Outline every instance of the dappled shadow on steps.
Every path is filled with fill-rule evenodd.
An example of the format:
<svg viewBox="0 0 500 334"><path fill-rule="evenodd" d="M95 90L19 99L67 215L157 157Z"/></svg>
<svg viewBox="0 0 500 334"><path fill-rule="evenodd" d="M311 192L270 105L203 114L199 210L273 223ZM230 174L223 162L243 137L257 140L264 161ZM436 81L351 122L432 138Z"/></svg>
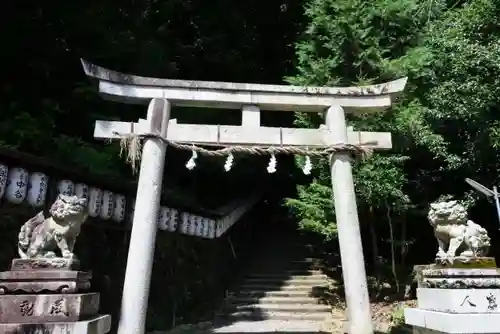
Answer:
<svg viewBox="0 0 500 334"><path fill-rule="evenodd" d="M312 253L297 231L283 229L278 231L274 229L262 238L261 249L254 254L254 261L248 265L245 275L232 289L218 313L214 333L260 332L287 333L321 333L322 326L331 316L330 308L312 295L323 288L327 290L328 281L326 275L322 274L317 259L307 257Z"/></svg>

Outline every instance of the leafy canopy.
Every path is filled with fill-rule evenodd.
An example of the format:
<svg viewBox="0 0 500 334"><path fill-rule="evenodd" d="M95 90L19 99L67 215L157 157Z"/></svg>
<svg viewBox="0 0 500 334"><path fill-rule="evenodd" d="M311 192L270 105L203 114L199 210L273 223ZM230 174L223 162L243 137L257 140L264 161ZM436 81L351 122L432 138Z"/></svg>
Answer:
<svg viewBox="0 0 500 334"><path fill-rule="evenodd" d="M305 5L308 24L306 32L296 46L297 75L286 79L291 83L301 85L353 85L387 81L404 76L409 78L404 94L392 108L383 114L361 115L349 118L349 122L357 129L368 131L390 131L393 135L393 150L387 153L379 153L354 168L358 205L361 211L379 210L389 205L393 211L407 212L413 208L420 208L409 213L419 216L427 205L445 192L463 198L468 188L462 180L466 177L477 177L487 184L493 182L498 172L497 152L500 136L500 120L497 109L500 85L499 66L500 62L499 41L500 4L489 0L467 1L376 0L368 2L359 0L310 0ZM303 228L315 231L330 239L335 232L335 219L326 203L331 197L328 161L317 161L312 182L298 187L297 198L287 200L287 204L297 215ZM316 127L323 122L322 116L297 113L296 124L303 127Z"/></svg>

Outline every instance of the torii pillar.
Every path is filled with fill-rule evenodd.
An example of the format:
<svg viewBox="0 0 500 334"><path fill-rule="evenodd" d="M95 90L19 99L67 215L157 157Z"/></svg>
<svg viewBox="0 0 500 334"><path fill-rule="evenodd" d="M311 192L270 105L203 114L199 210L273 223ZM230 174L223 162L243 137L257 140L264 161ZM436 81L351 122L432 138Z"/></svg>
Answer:
<svg viewBox="0 0 500 334"><path fill-rule="evenodd" d="M136 123L124 122L96 121L94 138L119 138L116 134L141 134L154 132L171 141L204 145L288 146L314 148L322 148L345 144L359 145L374 149L388 149L392 147L390 133L365 132L354 131L346 127L345 110L353 111L357 109L382 110L390 106L395 95L401 92L406 84L406 78L378 85L339 88L333 87L304 87L160 79L135 76L116 72L82 61L86 75L99 80L99 89L103 96L127 103L150 104L147 120L140 120ZM144 147L131 240L129 251L118 334L144 334L146 314L156 229L156 222L164 160L165 148L159 139L147 139ZM350 334L372 334L373 330L365 269L350 156L349 152L337 152L331 156L332 185L341 255ZM181 106L234 109L242 111L242 126L181 124L168 120L170 104ZM260 109L271 110L318 112L326 112L326 128L316 129L273 128L260 126ZM153 110L161 110L161 116L154 116Z"/></svg>
<svg viewBox="0 0 500 334"><path fill-rule="evenodd" d="M148 138L144 143L140 168L135 207L126 268L121 307L121 312L118 334L144 333L149 293L151 275L154 257L155 243L157 228L157 217L160 205L166 148L166 143L158 139ZM145 125L149 133L156 133L166 137L170 113L170 102L165 99L152 99L149 105Z"/></svg>
<svg viewBox="0 0 500 334"><path fill-rule="evenodd" d="M352 158L348 152L332 154L331 159L331 176L339 243L346 302L349 334L364 333L373 333L371 312L361 237L352 170L351 162ZM347 127L343 109L338 106L331 106L326 113L326 124L339 143L347 143Z"/></svg>

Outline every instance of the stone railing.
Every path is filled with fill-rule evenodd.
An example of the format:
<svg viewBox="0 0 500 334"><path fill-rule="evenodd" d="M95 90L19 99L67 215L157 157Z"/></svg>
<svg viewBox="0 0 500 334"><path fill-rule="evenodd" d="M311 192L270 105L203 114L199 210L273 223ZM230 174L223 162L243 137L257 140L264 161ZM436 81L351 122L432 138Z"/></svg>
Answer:
<svg viewBox="0 0 500 334"><path fill-rule="evenodd" d="M183 234L205 238L217 238L224 234L232 225L261 198L257 195L251 195L250 197L233 201L217 210L209 217L166 206L161 206L158 216L158 228L163 231L174 232L178 231ZM121 225L130 227L133 219L135 203L135 199L119 193L67 179L63 179L56 182L57 193L82 197L88 199L88 210L89 216L107 221L113 221ZM28 172L27 168L0 163L0 199L4 199L13 204L19 204L26 203L35 208L44 208L49 200L49 175L38 171Z"/></svg>

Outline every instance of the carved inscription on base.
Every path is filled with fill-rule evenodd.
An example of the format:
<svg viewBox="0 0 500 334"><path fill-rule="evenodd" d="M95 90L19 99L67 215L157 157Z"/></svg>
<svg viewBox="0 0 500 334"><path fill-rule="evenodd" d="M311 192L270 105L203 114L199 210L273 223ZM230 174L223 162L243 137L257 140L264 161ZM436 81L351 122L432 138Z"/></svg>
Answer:
<svg viewBox="0 0 500 334"><path fill-rule="evenodd" d="M36 295L0 295L0 323L31 323L29 324L52 322L65 322L78 321L96 315L99 307L99 294L95 293L87 293L83 294L58 294Z"/></svg>

